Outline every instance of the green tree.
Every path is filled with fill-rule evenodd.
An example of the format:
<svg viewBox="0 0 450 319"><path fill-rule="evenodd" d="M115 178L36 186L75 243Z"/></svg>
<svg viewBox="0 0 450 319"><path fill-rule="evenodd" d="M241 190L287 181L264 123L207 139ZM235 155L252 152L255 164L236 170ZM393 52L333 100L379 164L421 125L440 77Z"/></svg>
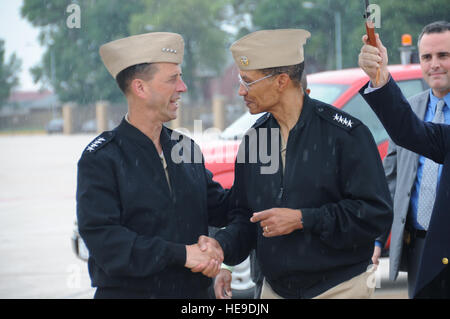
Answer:
<svg viewBox="0 0 450 319"><path fill-rule="evenodd" d="M361 38L365 31L363 15L364 11L364 1L332 0L282 0L278 1L266 0L234 0L238 9L249 10L251 7L253 29L247 32L261 29L280 28L303 28L309 30L313 36L308 40L305 50L307 72L314 72L320 70L334 69L336 65L335 32L335 14L339 14L341 18L342 60L344 68L357 66L357 61L362 42ZM417 42L417 37L424 25L434 21L448 19L447 15L450 10L450 2L446 0L432 0L426 1L414 0L404 1L378 0L371 3L379 4L381 11L381 28L376 30L389 51L390 63L400 63L399 48L402 33L410 33Z"/></svg>
<svg viewBox="0 0 450 319"><path fill-rule="evenodd" d="M8 61L6 61L4 44L4 40L0 39L0 109L4 104L4 103L8 98L12 89L13 88L18 85L19 81L17 75L20 70L21 63L14 53L11 55Z"/></svg>
<svg viewBox="0 0 450 319"><path fill-rule="evenodd" d="M304 28L313 33L305 48L307 72L336 68L335 31L335 14L339 13L342 23L342 55L343 67L356 67L361 44L361 36L365 32L363 14L365 5L359 0L278 0L134 0L83 0L71 1L81 8L81 28L68 28L67 23L69 1L45 0L23 0L22 15L41 30L40 41L47 49L40 64L32 69L35 80L53 87L61 101L75 101L82 105L102 99L114 102L123 101L123 96L102 63L98 51L99 47L106 42L134 34L153 31L170 31L182 34L185 40L184 77L192 95L199 80L220 74L230 56L228 48L233 40L255 30L273 28ZM446 19L450 6L449 0L408 1L376 0L381 9L381 29L377 30L389 51L391 63L399 63L398 50L401 34L410 33L417 42L417 35L423 26L433 21ZM231 25L239 30L232 36L224 31L224 25Z"/></svg>
<svg viewBox="0 0 450 319"><path fill-rule="evenodd" d="M363 1L329 0L303 1L295 0L272 1L268 0L247 0L248 4L254 6L254 11L252 21L255 30L260 29L283 28L302 28L310 31L312 35L305 47L305 56L307 72L313 72L326 69L333 69L336 67L335 28L335 15L339 13L341 20L341 27L342 43L346 43L343 47L343 57L347 56L346 55L348 40L347 34L359 25L363 26ZM347 59L343 59L343 67L348 67Z"/></svg>
<svg viewBox="0 0 450 319"><path fill-rule="evenodd" d="M131 20L130 29L133 33L137 33L162 31L179 33L183 36L185 43L185 49L183 67L183 76L189 88L190 97L196 97L196 79L206 78L220 74L226 61L228 33L222 30L222 24L226 21L229 2L228 0L185 0L181 1L177 0L143 0L145 7L142 13L134 15Z"/></svg>
<svg viewBox="0 0 450 319"><path fill-rule="evenodd" d="M52 86L61 101L74 101L84 105L101 99L114 102L124 101L123 96L102 63L98 52L100 45L113 40L130 35L128 27L131 15L142 11L142 2L138 0L121 1L117 0L80 0L75 2L80 8L81 28L69 28L67 23L70 13L66 12L69 3L62 1L40 0L25 0L21 12L23 17L27 19L35 26L41 28L40 39L41 44L47 48L40 65L34 67L32 71L35 81Z"/></svg>
<svg viewBox="0 0 450 319"><path fill-rule="evenodd" d="M432 22L440 20L448 20L448 14L450 11L450 2L446 0L429 0L425 1L413 0L406 1L378 0L375 2L381 7L381 28L376 30L379 33L384 45L386 46L389 52L389 64L400 63L400 57L398 49L401 45L401 35L407 33L413 36L413 45L417 45L418 36L424 26Z"/></svg>

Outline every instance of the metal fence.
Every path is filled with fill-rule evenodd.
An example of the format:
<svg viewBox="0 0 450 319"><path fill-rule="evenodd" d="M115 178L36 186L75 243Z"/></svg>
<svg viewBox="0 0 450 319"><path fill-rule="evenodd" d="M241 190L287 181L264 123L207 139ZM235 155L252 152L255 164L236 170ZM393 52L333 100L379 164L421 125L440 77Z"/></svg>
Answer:
<svg viewBox="0 0 450 319"><path fill-rule="evenodd" d="M29 110L23 109L18 109L6 114L0 114L0 132L35 131L47 132L49 123L55 119L61 126L60 131L63 132L63 126L67 124L67 120L64 115L64 108L70 108L70 117L69 121L71 126L69 134L76 133L86 133L97 132L98 114L97 108L99 104L85 105L81 106L73 103L68 103L51 108L33 109ZM206 129L214 126L223 129L230 124L238 117L245 112L245 108L242 104L236 103L230 103L219 99L215 101L216 105L214 109L212 104L182 104L178 112L178 119L170 125L177 127L183 127L189 129L193 129L195 120L201 120L203 129ZM127 112L127 106L123 104L107 104L105 117L106 127L103 129L111 129L118 125ZM217 102L219 107L217 112ZM218 122L217 118L221 118Z"/></svg>

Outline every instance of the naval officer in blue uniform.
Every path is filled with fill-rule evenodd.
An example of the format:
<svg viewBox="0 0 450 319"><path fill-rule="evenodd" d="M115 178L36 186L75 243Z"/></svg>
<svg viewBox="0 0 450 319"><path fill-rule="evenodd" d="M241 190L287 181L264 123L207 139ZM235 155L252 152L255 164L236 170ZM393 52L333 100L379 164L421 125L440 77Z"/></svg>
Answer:
<svg viewBox="0 0 450 319"><path fill-rule="evenodd" d="M199 237L208 235L208 225L220 227L227 225L227 194L212 178L212 174L205 169L199 147L190 138L172 131L163 124L177 117L178 101L187 88L181 77L181 66L184 49L184 39L178 34L161 32L133 36L108 43L100 47L100 55L107 69L116 80L128 100L128 113L117 128L103 133L87 146L78 162L77 213L79 231L89 250L88 266L93 288L97 288L94 298L208 298L213 276L218 272L224 254L218 249L209 248L202 252L197 244ZM206 265L202 269L190 270L200 264Z"/></svg>

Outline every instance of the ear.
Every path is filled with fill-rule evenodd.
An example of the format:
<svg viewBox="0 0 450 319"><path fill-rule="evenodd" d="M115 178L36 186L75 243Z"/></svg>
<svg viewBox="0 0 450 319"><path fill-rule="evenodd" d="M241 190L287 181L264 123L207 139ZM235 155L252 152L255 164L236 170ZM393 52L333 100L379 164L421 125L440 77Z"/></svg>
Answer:
<svg viewBox="0 0 450 319"><path fill-rule="evenodd" d="M146 98L147 96L147 92L145 84L143 80L137 78L132 80L129 86L129 90L133 93L132 94L137 96L141 98Z"/></svg>
<svg viewBox="0 0 450 319"><path fill-rule="evenodd" d="M291 80L288 74L284 73L280 74L279 75L277 78L278 89L281 90L283 90L287 88L287 87L291 82Z"/></svg>

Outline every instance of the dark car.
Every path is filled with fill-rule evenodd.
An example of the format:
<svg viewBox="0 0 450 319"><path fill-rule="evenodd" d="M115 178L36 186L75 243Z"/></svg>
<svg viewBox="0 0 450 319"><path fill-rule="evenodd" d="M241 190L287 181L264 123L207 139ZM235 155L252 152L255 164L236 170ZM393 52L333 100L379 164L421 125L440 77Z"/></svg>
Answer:
<svg viewBox="0 0 450 319"><path fill-rule="evenodd" d="M46 131L48 134L61 133L63 132L64 122L62 118L54 118L47 123L46 127Z"/></svg>

